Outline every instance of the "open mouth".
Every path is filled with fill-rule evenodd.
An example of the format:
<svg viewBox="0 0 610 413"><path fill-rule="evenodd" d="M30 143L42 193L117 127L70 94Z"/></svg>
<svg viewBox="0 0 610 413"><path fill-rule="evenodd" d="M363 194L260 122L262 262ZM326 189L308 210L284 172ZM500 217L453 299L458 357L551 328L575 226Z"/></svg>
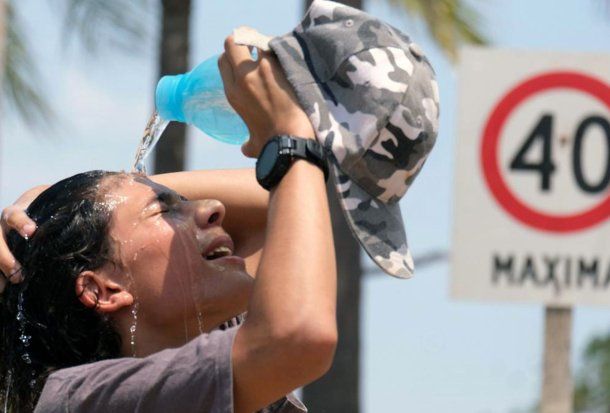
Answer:
<svg viewBox="0 0 610 413"><path fill-rule="evenodd" d="M233 255L233 251L229 248L225 246L221 246L216 248L210 252L204 255L201 255L207 260L213 260Z"/></svg>
<svg viewBox="0 0 610 413"><path fill-rule="evenodd" d="M233 242L230 237L225 235L226 236L221 236L212 241L202 253L201 256L206 260L215 260L234 255L234 247Z"/></svg>

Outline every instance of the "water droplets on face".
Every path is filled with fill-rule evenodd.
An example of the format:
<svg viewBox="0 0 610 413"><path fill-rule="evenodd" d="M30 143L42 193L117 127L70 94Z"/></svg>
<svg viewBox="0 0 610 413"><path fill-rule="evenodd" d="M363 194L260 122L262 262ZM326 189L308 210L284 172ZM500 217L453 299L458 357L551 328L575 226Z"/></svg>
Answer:
<svg viewBox="0 0 610 413"><path fill-rule="evenodd" d="M113 212L120 204L126 203L129 197L117 195L112 193L105 193L101 201L97 201L99 206L105 209L109 212Z"/></svg>
<svg viewBox="0 0 610 413"><path fill-rule="evenodd" d="M138 315L139 303L135 279L129 270L127 269L125 275L128 282L127 288L133 297L133 301L131 308L132 321L129 329L130 339L130 348L132 357L137 357L137 350L136 343L137 331ZM123 251L126 244L132 243L131 239L125 240L120 240L114 239L113 242L117 249L116 254L118 258L122 263L123 268L128 268L124 265L123 258Z"/></svg>
<svg viewBox="0 0 610 413"><path fill-rule="evenodd" d="M137 148L131 172L146 175L147 173L144 162L156 145L164 131L170 122L165 120L155 111L149 120L146 126L141 140ZM189 280L190 286L186 286L179 280L184 299L184 317L185 341L189 340L189 332L187 318L187 296L190 295L196 312L196 316L199 334L204 333L204 326L203 315L199 305L199 301L196 295L195 281L193 277L192 271L189 271ZM133 320L130 329L130 341L132 353L135 358L136 355L136 345L138 314L138 309L139 305L135 291L135 280L131 274L128 274L134 293L134 301L131 312ZM115 208L118 203L114 200L110 200L107 204L109 208ZM133 260L137 259L138 253L137 250L134 254ZM189 266L193 266L193 262L189 262ZM190 290L191 294L187 294L186 290ZM184 243L184 240L180 239L180 243ZM193 260L189 256L189 261ZM123 198L121 202L126 201Z"/></svg>
<svg viewBox="0 0 610 413"><path fill-rule="evenodd" d="M192 338L189 329L189 325L188 321L190 312L188 308L188 302L191 301L196 317L198 334L202 334L204 331L204 322L198 295L198 284L193 274L196 273L199 263L194 260L190 254L184 254L184 256L188 266L187 272L188 276L187 285L185 285L185 281L180 277L177 278L181 291L183 299L183 316L185 339L186 343ZM193 241L187 238L186 232L177 231L175 240L180 243L181 251L188 251L189 249L188 243Z"/></svg>

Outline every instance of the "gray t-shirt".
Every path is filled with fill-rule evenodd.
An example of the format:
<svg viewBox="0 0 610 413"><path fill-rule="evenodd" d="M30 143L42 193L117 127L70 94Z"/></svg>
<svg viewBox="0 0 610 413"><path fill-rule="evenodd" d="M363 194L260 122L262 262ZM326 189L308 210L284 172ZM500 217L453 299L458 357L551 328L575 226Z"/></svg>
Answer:
<svg viewBox="0 0 610 413"><path fill-rule="evenodd" d="M233 387L231 351L237 327L222 331L218 330L208 334L203 334L179 348L165 350L143 358L123 358L107 360L60 370L50 374L34 412L40 413L73 413L84 412L91 413L111 411L153 413L157 412L204 413L233 413ZM293 395L289 395L261 411L265 413L301 413L307 411L301 402Z"/></svg>

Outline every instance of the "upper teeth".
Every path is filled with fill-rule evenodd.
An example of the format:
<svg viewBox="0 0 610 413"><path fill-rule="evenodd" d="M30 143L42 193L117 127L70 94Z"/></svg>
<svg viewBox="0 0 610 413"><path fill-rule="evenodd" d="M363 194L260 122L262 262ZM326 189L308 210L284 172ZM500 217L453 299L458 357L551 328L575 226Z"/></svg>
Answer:
<svg viewBox="0 0 610 413"><path fill-rule="evenodd" d="M212 258L219 255L231 255L232 253L231 249L225 246L221 246L216 248L206 255L206 258Z"/></svg>

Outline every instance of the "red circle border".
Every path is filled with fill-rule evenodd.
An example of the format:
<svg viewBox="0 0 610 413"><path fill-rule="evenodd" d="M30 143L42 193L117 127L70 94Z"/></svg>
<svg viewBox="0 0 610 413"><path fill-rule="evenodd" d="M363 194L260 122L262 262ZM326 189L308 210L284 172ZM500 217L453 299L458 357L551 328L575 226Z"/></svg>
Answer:
<svg viewBox="0 0 610 413"><path fill-rule="evenodd" d="M554 71L535 76L517 85L496 105L488 119L484 128L481 150L481 162L486 182L493 195L505 211L521 222L532 228L551 232L564 233L577 231L586 229L603 221L610 216L610 194L596 206L584 211L570 215L554 215L539 211L527 205L513 194L501 174L498 159L499 155L498 150L502 130L509 116L515 108L536 93L556 88L574 89L588 94L598 99L610 110L610 86L604 82L591 76L576 72L568 71Z"/></svg>

